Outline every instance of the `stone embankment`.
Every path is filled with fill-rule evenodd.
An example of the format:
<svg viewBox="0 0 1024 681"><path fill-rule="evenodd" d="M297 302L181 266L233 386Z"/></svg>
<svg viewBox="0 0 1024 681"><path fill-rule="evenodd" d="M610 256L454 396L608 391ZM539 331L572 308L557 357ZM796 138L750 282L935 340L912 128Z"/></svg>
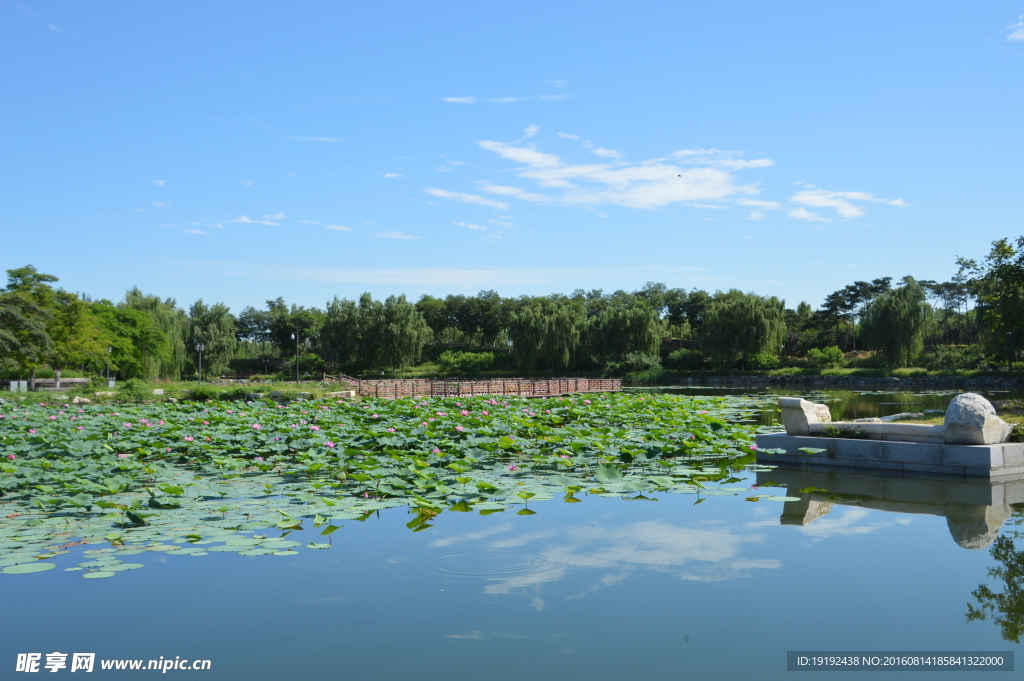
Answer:
<svg viewBox="0 0 1024 681"><path fill-rule="evenodd" d="M983 388L1012 388L1024 389L1024 377L979 376L975 377L943 376L896 377L840 376L835 375L815 376L800 375L794 376L772 376L737 375L733 376L710 376L703 379L691 378L681 379L680 384L709 386L718 385L776 385L783 384L837 387L865 387L872 386L883 388L913 387L962 389Z"/></svg>

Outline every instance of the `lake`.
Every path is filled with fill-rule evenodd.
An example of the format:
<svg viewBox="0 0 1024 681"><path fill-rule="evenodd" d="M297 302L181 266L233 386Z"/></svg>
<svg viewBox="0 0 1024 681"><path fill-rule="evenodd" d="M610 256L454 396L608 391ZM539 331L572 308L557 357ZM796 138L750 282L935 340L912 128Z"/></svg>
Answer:
<svg viewBox="0 0 1024 681"><path fill-rule="evenodd" d="M101 670L99 660L207 659L211 669L195 676L213 679L308 679L362 677L389 679L787 679L786 651L1018 651L1021 645L1011 639L1024 619L1024 600L1003 601L982 620L968 621L969 610L983 606L974 594L985 583L998 595L1003 583L988 573L1005 566L1018 590L1024 564L1024 540L1013 546L1024 488L1022 482L936 481L760 469L736 473L728 494L647 492L624 498L580 494L578 504L556 499L522 504L534 512L443 513L424 531L411 532L406 508L383 509L361 520L346 521L326 539L311 527L291 531L289 539L327 544L329 548L251 557L228 551L199 556L137 550L122 559L147 565L109 579L83 580L80 573L60 570L107 556L93 543L57 557L58 569L38 574L0 575L4 612L2 665L13 671L17 653L60 653L92 652L99 678L149 678L154 671ZM811 397L827 398L837 419L944 407L955 393L819 393ZM966 679L984 672L932 671L928 679ZM735 389L688 389L683 394L745 394ZM766 404L757 421L771 425L773 410ZM254 534L282 535L279 528L249 529ZM1010 545L996 558L991 551L1000 541ZM903 672L880 672L880 678L904 678ZM843 678L854 672L831 672L823 678ZM766 489L788 500L768 500ZM190 671L170 669L170 676L189 675Z"/></svg>

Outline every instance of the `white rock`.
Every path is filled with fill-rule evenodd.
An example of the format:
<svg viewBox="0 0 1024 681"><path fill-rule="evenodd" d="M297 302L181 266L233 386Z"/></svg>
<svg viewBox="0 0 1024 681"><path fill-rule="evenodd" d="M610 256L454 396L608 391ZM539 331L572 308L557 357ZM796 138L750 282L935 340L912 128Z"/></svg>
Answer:
<svg viewBox="0 0 1024 681"><path fill-rule="evenodd" d="M832 422L829 406L809 402L800 398L792 398L782 397L777 401L782 413L782 420L788 435L810 435L809 424L826 423Z"/></svg>
<svg viewBox="0 0 1024 681"><path fill-rule="evenodd" d="M972 445L995 444L1007 442L1012 432L1012 427L997 416L994 408L990 402L982 396L974 393L963 393L953 399L946 410L944 440L948 444L965 444Z"/></svg>
<svg viewBox="0 0 1024 681"><path fill-rule="evenodd" d="M87 398L77 396L72 399L72 404L90 404L91 400Z"/></svg>

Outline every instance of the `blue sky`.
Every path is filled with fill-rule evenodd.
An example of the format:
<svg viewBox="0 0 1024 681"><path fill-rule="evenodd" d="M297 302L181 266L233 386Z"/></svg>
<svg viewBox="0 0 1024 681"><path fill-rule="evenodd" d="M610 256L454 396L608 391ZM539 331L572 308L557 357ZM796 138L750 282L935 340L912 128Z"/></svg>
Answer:
<svg viewBox="0 0 1024 681"><path fill-rule="evenodd" d="M818 305L826 294L852 282L886 276L946 280L956 272L955 256L982 257L993 239L1024 235L1024 2L529 2L338 3L179 2L29 3L0 5L2 163L0 167L0 267L7 269L31 263L70 289L117 301L131 285L188 304L197 299L261 307L268 297L318 307L334 296L467 293L491 288L506 296L590 289L635 290L648 281L709 290L736 288Z"/></svg>

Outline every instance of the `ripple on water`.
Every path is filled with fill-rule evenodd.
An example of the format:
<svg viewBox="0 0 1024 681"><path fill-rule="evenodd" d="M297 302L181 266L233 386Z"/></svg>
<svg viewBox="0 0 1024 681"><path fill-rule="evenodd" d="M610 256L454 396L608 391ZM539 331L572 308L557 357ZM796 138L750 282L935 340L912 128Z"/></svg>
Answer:
<svg viewBox="0 0 1024 681"><path fill-rule="evenodd" d="M546 562L541 556L526 554L490 552L476 553L454 554L438 558L435 562L436 566L443 572L474 576L491 576L527 573L538 569Z"/></svg>

